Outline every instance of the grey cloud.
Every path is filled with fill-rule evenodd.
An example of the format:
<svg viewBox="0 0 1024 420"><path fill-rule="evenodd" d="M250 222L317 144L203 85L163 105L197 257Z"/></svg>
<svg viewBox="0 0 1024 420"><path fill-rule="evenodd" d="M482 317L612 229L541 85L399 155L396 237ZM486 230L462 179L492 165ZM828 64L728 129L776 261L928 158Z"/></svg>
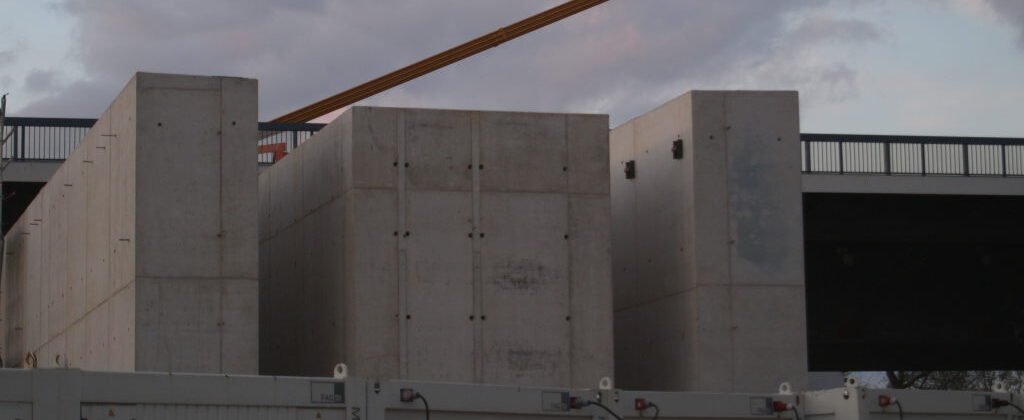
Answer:
<svg viewBox="0 0 1024 420"><path fill-rule="evenodd" d="M800 64L800 50L826 42L864 43L878 38L878 32L868 23L825 16L793 26L786 23L792 15L817 10L826 2L801 0L759 1L646 0L611 2L366 101L370 104L416 106L612 113L613 122L621 122L691 88L777 87L830 90L837 96L856 80L854 72L840 63ZM298 1L272 0L174 1L64 0L61 7L77 19L76 59L81 62L88 79L70 83L64 90L29 107L34 111L60 115L68 109L65 101L78 104L76 117L84 111L97 116L133 73L138 70L259 77L262 119L269 119L559 3L554 0L515 1L499 0L399 0Z"/></svg>
<svg viewBox="0 0 1024 420"><path fill-rule="evenodd" d="M1024 49L1024 1L1016 0L986 0L996 14L1003 20L1016 27L1019 32L1018 43L1019 47Z"/></svg>
<svg viewBox="0 0 1024 420"><path fill-rule="evenodd" d="M4 50L0 52L0 67L5 67L9 66L13 64L17 58L17 53L13 50Z"/></svg>
<svg viewBox="0 0 1024 420"><path fill-rule="evenodd" d="M24 87L31 92L44 92L50 90L56 86L57 79L59 75L54 71L36 69L30 72L25 78Z"/></svg>

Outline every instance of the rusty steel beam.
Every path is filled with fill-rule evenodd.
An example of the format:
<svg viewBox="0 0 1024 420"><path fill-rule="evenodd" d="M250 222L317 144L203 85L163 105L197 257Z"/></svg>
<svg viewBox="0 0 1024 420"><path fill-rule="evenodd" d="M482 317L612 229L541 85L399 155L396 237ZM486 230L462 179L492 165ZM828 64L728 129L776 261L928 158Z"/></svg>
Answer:
<svg viewBox="0 0 1024 420"><path fill-rule="evenodd" d="M434 71L532 32L603 3L609 0L573 0L500 29L362 84L272 120L274 122L292 122L299 123L309 121Z"/></svg>

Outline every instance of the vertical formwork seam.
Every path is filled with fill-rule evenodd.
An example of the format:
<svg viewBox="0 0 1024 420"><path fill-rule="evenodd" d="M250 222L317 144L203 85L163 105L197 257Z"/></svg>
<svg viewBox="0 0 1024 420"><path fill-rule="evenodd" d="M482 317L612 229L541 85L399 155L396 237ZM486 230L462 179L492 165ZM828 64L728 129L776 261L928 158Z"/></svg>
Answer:
<svg viewBox="0 0 1024 420"><path fill-rule="evenodd" d="M575 240L572 223L572 204L569 171L563 171L564 195L566 202L565 220L567 240L565 241L567 260L567 296L568 344L569 360L567 384L572 387L583 385L575 383L575 368L576 361L573 356L574 350L574 324L572 320L574 296L573 277L572 241ZM569 115L563 115L563 137L565 156L562 167L568 167L570 163L570 156L569 127ZM569 168L569 170L573 170L576 168Z"/></svg>
<svg viewBox="0 0 1024 420"><path fill-rule="evenodd" d="M219 176L218 183L218 223L217 232L219 257L218 258L218 284L219 288L218 305L218 332L219 350L218 359L219 363L218 371L224 374L224 297L225 293L224 272L224 240L225 236L224 227L224 155L223 151L224 145L224 114L225 110L224 95L224 78L219 78L220 89L218 93L220 104L218 115L218 172Z"/></svg>
<svg viewBox="0 0 1024 420"><path fill-rule="evenodd" d="M472 231L471 235L472 257L472 314L478 320L482 315L481 252L482 245L479 235L481 220L480 202L481 198L481 173L478 168L480 167L480 112L474 111L470 113L471 140L472 206ZM473 326L473 358L474 382L479 383L483 382L482 339L482 321L474 321Z"/></svg>
<svg viewBox="0 0 1024 420"><path fill-rule="evenodd" d="M478 383L483 382L483 324L481 319L482 313L482 288L480 272L480 249L482 245L479 238L480 226L480 143L480 112L470 112L470 145L472 165L470 171L473 176L473 183L472 204L473 208L472 243L473 260L472 275L473 311L476 320L473 324L473 382Z"/></svg>
<svg viewBox="0 0 1024 420"><path fill-rule="evenodd" d="M398 177L397 183L398 191L397 198L398 210L397 214L398 220L397 250L398 254L397 287L398 292L399 352L399 378L408 379L409 356L408 351L408 332L410 320L408 319L408 273L406 249L407 222L406 195L406 169L407 159L405 147L406 141L405 117L406 110L398 110L396 117L396 147L398 155L397 161Z"/></svg>
<svg viewBox="0 0 1024 420"><path fill-rule="evenodd" d="M727 297L729 337L730 379L730 389L735 389L736 379L735 343L736 339L733 294L733 253L735 245L735 240L731 222L732 212L732 205L730 185L730 173L731 169L729 154L730 129L729 120L729 105L732 95L725 93L723 99L722 120L724 124L723 131L723 152L722 157L724 161L725 205L726 218L724 218L727 237L726 267L728 275L726 291Z"/></svg>

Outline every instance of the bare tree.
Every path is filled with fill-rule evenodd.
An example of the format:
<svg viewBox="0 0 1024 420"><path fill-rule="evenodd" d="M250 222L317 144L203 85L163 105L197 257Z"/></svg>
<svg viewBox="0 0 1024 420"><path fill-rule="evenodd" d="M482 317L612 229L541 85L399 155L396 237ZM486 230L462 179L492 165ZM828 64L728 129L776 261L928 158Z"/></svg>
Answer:
<svg viewBox="0 0 1024 420"><path fill-rule="evenodd" d="M886 376L888 380L888 387L900 389L904 388L915 389L942 390L990 390L996 381L1003 381L1010 392L1018 393L1024 390L1024 371L886 371Z"/></svg>

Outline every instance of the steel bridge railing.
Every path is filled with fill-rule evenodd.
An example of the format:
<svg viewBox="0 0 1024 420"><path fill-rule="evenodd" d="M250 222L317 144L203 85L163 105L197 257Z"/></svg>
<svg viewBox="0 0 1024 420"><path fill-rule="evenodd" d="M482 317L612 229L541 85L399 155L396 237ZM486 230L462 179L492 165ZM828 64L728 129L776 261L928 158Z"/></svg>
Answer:
<svg viewBox="0 0 1024 420"><path fill-rule="evenodd" d="M827 134L801 134L802 172L813 174L851 174L1024 177L1024 138L949 137ZM13 130L12 138L2 149L3 158L17 160L62 160L67 158L85 136L96 120L91 119L6 117L4 136ZM260 122L256 145L265 146L283 144L284 150L289 153L322 128L325 124ZM273 164L273 153L259 153L257 159L260 164Z"/></svg>
<svg viewBox="0 0 1024 420"><path fill-rule="evenodd" d="M12 132L10 141L3 146L3 158L18 161L57 161L66 159L84 138L89 130L95 123L96 119L6 117L3 136ZM259 145L284 144L287 152L292 151L324 126L324 124L300 123L282 123L260 122L258 136L254 141ZM259 153L257 159L260 164L273 164L273 153Z"/></svg>
<svg viewBox="0 0 1024 420"><path fill-rule="evenodd" d="M802 172L816 174L856 174L946 176L978 176L1015 177L1024 176L1024 138L951 137L821 134L801 134Z"/></svg>

